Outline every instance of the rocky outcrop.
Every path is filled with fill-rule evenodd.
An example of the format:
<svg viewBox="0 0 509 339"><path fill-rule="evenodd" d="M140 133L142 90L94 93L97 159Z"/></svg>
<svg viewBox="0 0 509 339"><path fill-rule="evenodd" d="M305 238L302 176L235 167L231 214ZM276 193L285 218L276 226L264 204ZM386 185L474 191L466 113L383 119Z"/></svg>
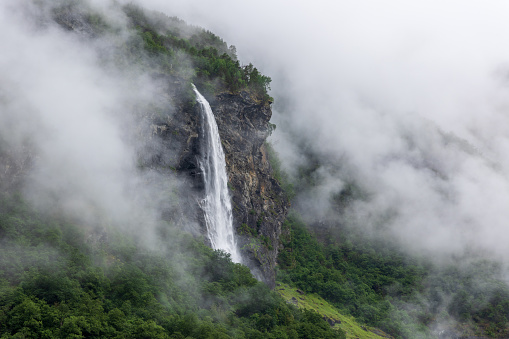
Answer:
<svg viewBox="0 0 509 339"><path fill-rule="evenodd" d="M224 148L229 179L230 192L232 197L234 221L237 231L239 242L245 258L250 260L247 265L260 269L261 276L270 286L274 288L276 259L278 251L282 225L288 209L288 203L278 182L274 179L272 171L264 144L269 134L269 122L272 113L269 105L256 102L247 92L243 92L238 95L224 94L217 95L211 103L212 108L215 115Z"/></svg>
<svg viewBox="0 0 509 339"><path fill-rule="evenodd" d="M233 210L234 224L245 263L263 280L270 286L274 287L276 262L282 225L289 205L278 182L274 179L264 143L269 133L269 122L272 113L269 104L259 102L247 92L236 94L224 93L207 97L215 115L225 154ZM164 218L183 227L190 224L202 225L202 229L205 234L203 215L199 208L199 201L203 196L203 183L197 159L200 153L201 116L198 105L192 100L193 92L188 82L167 73L159 74L156 66L152 75L155 90L160 92L153 96L161 102L151 102L147 105L140 103L139 107L141 121L137 121L135 142L140 166L157 172L157 178L179 177L178 193L171 197L178 202L169 203L162 207ZM75 4L58 6L52 10L52 19L63 28L90 38L98 37L106 26L101 17L90 12L89 8ZM158 63L157 59L147 59L142 67L147 69ZM150 185L159 186L164 184L153 179Z"/></svg>
<svg viewBox="0 0 509 339"><path fill-rule="evenodd" d="M333 327L337 324L341 324L341 320L337 319L330 318L327 316L323 316L322 318L332 327Z"/></svg>
<svg viewBox="0 0 509 339"><path fill-rule="evenodd" d="M287 213L289 204L278 182L274 179L264 144L269 134L269 122L272 113L269 105L257 102L246 91L237 95L224 93L208 99L215 115L225 154L233 212L234 222L239 246L246 264L250 267L256 275L270 286L274 288L276 259L278 251L282 224ZM160 138L164 147L157 151L151 150L152 163L160 167L168 167L183 175L188 185L188 193L194 200L196 221L205 227L199 208L198 201L203 195L203 184L197 160L200 152L201 130L201 115L198 105L192 105L182 99L185 95L173 93L174 112L165 119L154 118L152 125L152 133Z"/></svg>

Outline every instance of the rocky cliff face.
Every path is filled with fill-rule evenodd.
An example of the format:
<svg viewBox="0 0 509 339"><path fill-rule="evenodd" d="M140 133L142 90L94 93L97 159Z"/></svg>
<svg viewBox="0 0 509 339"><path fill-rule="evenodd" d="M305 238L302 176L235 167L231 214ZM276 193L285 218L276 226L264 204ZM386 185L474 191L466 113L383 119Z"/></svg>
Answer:
<svg viewBox="0 0 509 339"><path fill-rule="evenodd" d="M270 286L274 286L276 261L282 224L288 210L289 205L278 182L274 179L264 144L269 132L269 122L272 113L269 105L258 103L246 91L236 95L223 93L209 99L217 122L225 155L233 208L234 223L240 248L246 264L251 267L256 274ZM175 94L175 111L166 121L155 119L151 132L160 137L167 150L163 149L152 158L159 165L173 168L184 176L188 186L186 194L191 197L185 201L193 201L195 220L205 228L198 202L203 195L202 178L197 160L200 150L201 113L198 106L179 101L179 95Z"/></svg>
<svg viewBox="0 0 509 339"><path fill-rule="evenodd" d="M249 258L261 271L264 280L273 288L275 279L274 271L276 262L282 225L289 205L278 182L274 179L264 144L265 140L268 136L268 124L272 114L270 106L257 103L244 92L239 95L224 94L218 95L212 103L212 108L215 114L224 148L233 206L234 220L244 257Z"/></svg>
<svg viewBox="0 0 509 339"><path fill-rule="evenodd" d="M273 177L264 143L268 135L271 110L269 105L257 102L246 91L236 95L225 93L208 98L216 118L226 158L226 162L233 208L234 225L245 263L270 286L274 287L276 261L282 224L287 212L289 204L283 193L279 184ZM159 178L179 177L178 192L172 192L176 201L162 206L163 218L182 227L189 227L192 232L205 232L203 214L199 207L199 202L203 197L203 181L197 159L200 151L201 114L198 105L192 101L192 91L188 83L176 77L154 71L153 79L160 92L153 96L161 101L141 108L135 128L138 135L134 137L140 165L162 174ZM92 39L101 35L104 24L95 13L89 13L87 7L75 6L58 6L52 10L53 20L66 30L71 31ZM159 61L146 59L143 67L151 67ZM153 181L149 184L159 187L165 183ZM128 43L141 42L136 39ZM121 55L126 50L118 50Z"/></svg>

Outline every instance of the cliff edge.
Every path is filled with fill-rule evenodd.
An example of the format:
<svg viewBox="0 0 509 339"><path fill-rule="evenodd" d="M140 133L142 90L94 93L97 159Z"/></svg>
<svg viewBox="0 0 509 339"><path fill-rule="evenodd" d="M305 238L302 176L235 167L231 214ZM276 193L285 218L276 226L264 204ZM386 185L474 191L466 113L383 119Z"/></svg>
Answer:
<svg viewBox="0 0 509 339"><path fill-rule="evenodd" d="M271 287L275 287L275 274L276 260L280 243L279 239L283 222L288 211L289 204L278 182L274 177L264 144L269 134L269 123L272 113L270 106L266 103L260 103L247 92L243 91L238 94L222 93L208 98L215 116L225 154L229 189L232 200L234 224L238 243L245 264L250 267L257 276ZM152 132L160 138L167 149L162 150L152 158L155 165L174 168L187 182L185 203L194 205L194 220L202 226L203 233L205 228L202 214L199 208L199 201L203 196L203 181L198 163L201 138L201 114L198 105L192 105L182 100L182 93L174 93L175 111L167 120L154 120Z"/></svg>

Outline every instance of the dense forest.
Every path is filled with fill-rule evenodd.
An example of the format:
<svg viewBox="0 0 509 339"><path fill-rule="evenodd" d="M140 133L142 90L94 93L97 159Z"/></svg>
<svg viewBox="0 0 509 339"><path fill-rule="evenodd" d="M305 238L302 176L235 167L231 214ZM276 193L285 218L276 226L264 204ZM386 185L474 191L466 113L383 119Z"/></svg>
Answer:
<svg viewBox="0 0 509 339"><path fill-rule="evenodd" d="M208 248L204 238L177 228L169 220L158 224L158 241L149 249L134 233L116 228L106 219L85 223L57 210L41 211L23 196L21 183L7 176L0 176L4 181L0 198L0 338L333 338L349 338L340 325L331 326L320 312L296 307L253 277L248 267L231 261L229 254ZM503 266L474 256L439 266L423 257L411 257L386 240L370 238L346 227L319 227L301 218L305 211L297 205L284 222L278 259L277 280L308 294L317 294L342 313L353 316L359 324L375 327L396 338L457 337L509 337L509 289L503 279ZM269 94L271 78L263 74L252 64L242 65L236 56L236 49L211 32L188 25L178 18L150 12L131 4L120 8L128 20L129 38L104 57L106 65L112 58L119 69L133 67L152 74L173 77L185 88L183 100L195 104L190 84L195 83L209 96L224 92L235 94L245 92L264 105L270 105L273 101ZM288 175L270 143L265 143L274 175L289 201L304 193L315 181L312 174L321 161L309 153L307 165L299 168L295 177ZM51 9L51 16L63 28L76 30L76 25L70 26L67 14L72 12L82 20L93 35L115 34L115 27L91 8L73 1ZM353 182L334 198L339 212L360 195ZM9 158L7 144L0 139L0 161Z"/></svg>
<svg viewBox="0 0 509 339"><path fill-rule="evenodd" d="M148 246L136 230L118 228L109 216L90 210L92 217L85 220L68 215L58 206L42 209L26 199L22 191L34 159L22 150L11 148L10 140L2 137L0 143L1 182L0 219L0 337L5 338L313 338L345 338L341 330L333 329L318 313L300 309L286 302L275 292L254 278L248 267L231 262L229 254L208 248L204 237L176 227L171 216L157 222L157 239ZM157 13L148 13L133 4L117 8L128 19L126 39L117 39L113 46L100 46L99 59L106 72L114 71L147 73L153 78L172 79L185 88L179 101L194 106L195 99L190 88L193 81L209 95L224 92L235 94L243 91L263 105L268 105L272 100L267 93L271 79L263 75L252 65L240 66L234 46L229 46L213 33L191 26L176 18ZM42 1L31 4L42 14L49 12L49 16L61 29L77 33L89 43L104 36L117 38L119 34L106 18L87 2L73 1L50 6ZM158 105L151 102L135 107L135 112L153 110ZM140 173L150 170L139 159L137 169ZM40 18L36 15L42 30L48 25L45 17ZM175 168L159 170L174 174ZM177 199L175 191L165 192Z"/></svg>
<svg viewBox="0 0 509 339"><path fill-rule="evenodd" d="M236 93L242 90L246 90L263 102L271 103L273 99L266 93L270 88L271 78L262 74L251 64L242 66L237 58L235 45L228 46L222 39L211 32L198 28L191 27L192 33L185 34L190 28L181 20L175 17L169 18L159 12L149 19L141 8L134 5L126 5L123 9L131 21L132 27L143 40L143 51L148 53L152 62L149 66L151 70L169 74L194 82L210 94L224 90ZM144 60L138 53L142 52L134 46L126 46L133 59ZM157 32L166 32L162 34Z"/></svg>
<svg viewBox="0 0 509 339"><path fill-rule="evenodd" d="M501 264L474 254L467 254L463 257L457 257L444 264L438 264L424 256L410 256L390 240L370 237L360 230L351 229L334 222L319 222L306 225L301 215L305 210L298 206L287 217L284 227L289 231L281 240L284 248L279 254L279 280L308 292L318 294L346 314L353 315L359 322L375 326L396 337L408 338L419 337L441 337L446 338L469 337L508 337L509 289L504 280L504 268ZM271 160L276 174L290 196L301 195L318 183L313 173L320 165L321 160L313 153L308 151L306 164L297 170L298 175L292 178L281 169L282 164L274 150L270 148ZM361 189L352 182L333 198L334 205L339 214L354 200L364 198Z"/></svg>
<svg viewBox="0 0 509 339"><path fill-rule="evenodd" d="M282 300L279 296L253 277L246 266L232 263L228 254L205 247L202 239L197 239L168 226L162 231L159 249L149 251L137 244L131 235L108 229L105 240L91 239L91 232L63 218L36 213L18 194L3 194L0 209L1 262L0 299L0 334L2 338L81 338L85 337L182 338L344 338L344 334L331 328L317 313L298 309ZM181 248L166 248L169 239L178 239Z"/></svg>

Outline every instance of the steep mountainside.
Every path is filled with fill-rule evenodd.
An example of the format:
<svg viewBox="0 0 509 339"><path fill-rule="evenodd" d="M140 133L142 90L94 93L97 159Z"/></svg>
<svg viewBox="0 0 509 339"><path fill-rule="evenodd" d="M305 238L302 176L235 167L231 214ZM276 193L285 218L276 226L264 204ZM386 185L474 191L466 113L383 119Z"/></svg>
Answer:
<svg viewBox="0 0 509 339"><path fill-rule="evenodd" d="M225 155L233 206L234 224L237 231L238 241L246 263L253 268L268 285L273 287L275 282L275 270L282 224L287 213L289 204L283 193L279 183L275 180L267 156L264 143L269 134L269 122L272 113L269 104L257 102L246 90L238 94L221 93L213 97L210 101L218 126ZM201 117L199 109L196 105L188 106L180 104L177 112L166 120L155 119L151 131L162 139L167 148L162 148L153 158L153 163L160 167L168 166L185 175L188 186L188 193L194 198L194 214L196 221L203 225L203 218L199 206L199 201L203 196L202 188L203 184L198 163L201 138Z"/></svg>
<svg viewBox="0 0 509 339"><path fill-rule="evenodd" d="M286 174L275 150L265 141L276 126L270 123L272 98L268 94L270 78L261 74L253 65L241 65L234 48L212 33L171 17L118 1L64 0L0 1L0 23L4 24L2 39L0 90L0 338L293 338L354 338L372 337L417 338L509 338L509 291L506 267L474 252L439 264L401 249L391 237L384 237L385 219L368 235L365 227L351 227L349 219L370 202L369 188L347 175L341 187L326 191L331 213L316 213L316 192L329 185L331 176L348 169L343 159L310 146L304 134L291 141L299 152L299 164L292 164L292 175ZM221 173L221 193L228 191L234 215L218 213L229 227L232 221L243 264L233 262L227 253L211 249L204 214L206 192L214 191L210 173ZM213 143L203 136L203 113L192 84L211 104L225 156L228 189L223 171L215 166L204 175L199 162L218 141L215 126ZM224 161L217 153L208 159ZM447 137L443 145L454 141Z"/></svg>
<svg viewBox="0 0 509 339"><path fill-rule="evenodd" d="M251 65L240 67L233 48L211 33L157 13L146 14L141 8L112 1L106 5L85 1L27 1L0 3L0 17L12 9L15 43L5 44L13 60L20 61L22 72L1 69L10 76L0 78L0 338L232 338L345 338L343 331L331 327L317 313L296 309L267 287L274 284L274 271L282 222L289 206L268 164L264 142L270 130L270 100L265 89L271 79L262 75ZM209 97L215 111L226 157L235 221L245 261L266 284L255 279L247 266L230 261L229 254L206 247L205 226L199 202L205 197L203 179L197 161L202 151L201 112L191 89L192 82ZM18 77L32 69L29 79Z"/></svg>
<svg viewBox="0 0 509 339"><path fill-rule="evenodd" d="M276 259L280 243L279 239L283 222L288 211L289 203L282 191L280 184L274 177L268 158L264 143L269 133L269 121L272 113L268 104L260 104L254 101L247 92L243 92L238 95L222 94L217 96L212 106L217 118L220 133L223 141L234 209L234 219L238 228L238 234L242 235L240 241L245 254L261 267L264 279L270 286L274 288Z"/></svg>
<svg viewBox="0 0 509 339"><path fill-rule="evenodd" d="M40 13L32 12L33 20L41 31L56 24L61 30L96 49L100 61L106 72L115 72L149 78L150 89L149 100L135 102L131 104L125 136L136 151L139 170L157 174L157 180L148 180L160 197L166 194L160 187L166 181L180 182L171 194L171 202L159 201L163 219L197 235L205 235L205 222L199 205L204 196L203 181L197 161L202 143L201 115L190 85L194 82L210 102L216 118L225 154L233 210L234 224L245 263L253 269L253 273L273 288L275 281L275 269L282 223L287 213L289 204L272 172L266 153L264 143L270 132L271 98L266 94L270 78L262 75L253 65L241 66L235 55L235 49L210 32L186 24L177 18L148 12L134 5L114 6L111 13L105 15L86 2L77 1L46 6L42 3L35 3L34 8L41 8ZM6 158L4 173L23 171L25 160L33 157L28 149L15 158ZM116 15L124 15L126 20L125 25L111 20ZM15 163L11 159L22 159Z"/></svg>

